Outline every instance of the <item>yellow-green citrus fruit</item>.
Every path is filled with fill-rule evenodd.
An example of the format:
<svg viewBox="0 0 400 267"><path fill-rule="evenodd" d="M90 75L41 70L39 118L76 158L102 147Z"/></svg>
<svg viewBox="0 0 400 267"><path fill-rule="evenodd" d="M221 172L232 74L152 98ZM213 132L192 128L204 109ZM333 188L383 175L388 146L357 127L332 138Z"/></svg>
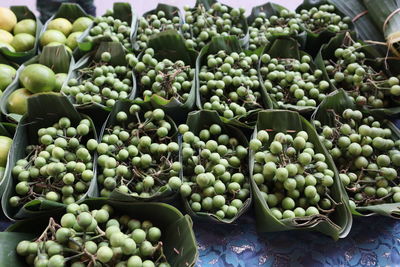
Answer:
<svg viewBox="0 0 400 267"><path fill-rule="evenodd" d="M72 29L72 25L67 19L63 18L57 18L49 22L47 29L48 30L57 30L61 32L66 36L67 36L71 33Z"/></svg>
<svg viewBox="0 0 400 267"><path fill-rule="evenodd" d="M72 50L76 48L78 44L77 41L77 40L82 33L83 32L74 32L70 34L67 39L66 44L68 47L72 49Z"/></svg>
<svg viewBox="0 0 400 267"><path fill-rule="evenodd" d="M55 75L53 71L45 65L39 64L32 64L24 68L20 76L20 82L23 86L25 88L31 92L31 93L35 93L46 92L54 90L55 86Z"/></svg>
<svg viewBox="0 0 400 267"><path fill-rule="evenodd" d="M44 32L40 39L40 42L41 46L45 46L50 43L55 42L62 43L63 45L66 41L66 38L64 34L61 32L57 30L48 30Z"/></svg>
<svg viewBox="0 0 400 267"><path fill-rule="evenodd" d="M58 92L60 91L63 84L66 80L67 78L67 74L65 73L57 73L55 76L56 79L54 91Z"/></svg>
<svg viewBox="0 0 400 267"><path fill-rule="evenodd" d="M86 17L80 17L73 22L72 27L72 32L82 32L84 31L91 25L92 21L90 18Z"/></svg>
<svg viewBox="0 0 400 267"><path fill-rule="evenodd" d="M17 23L17 19L15 15L9 8L1 7L0 8L0 29L7 30L5 31L11 32L16 24Z"/></svg>
<svg viewBox="0 0 400 267"><path fill-rule="evenodd" d="M5 167L0 167L0 182L4 177L5 171Z"/></svg>
<svg viewBox="0 0 400 267"><path fill-rule="evenodd" d="M11 45L15 50L17 52L22 52L30 50L33 48L34 48L35 42L35 37L29 34L25 33L22 33L15 35L11 43Z"/></svg>
<svg viewBox="0 0 400 267"><path fill-rule="evenodd" d="M12 34L7 31L3 30L4 29L0 29L0 42L10 44L12 41L14 37Z"/></svg>
<svg viewBox="0 0 400 267"><path fill-rule="evenodd" d="M0 48L4 47L11 51L11 52L15 52L15 50L10 44L6 43L0 42Z"/></svg>
<svg viewBox="0 0 400 267"><path fill-rule="evenodd" d="M35 36L36 30L36 21L32 19L23 19L16 24L13 30L14 35L21 33L25 33L30 34L33 36Z"/></svg>
<svg viewBox="0 0 400 267"><path fill-rule="evenodd" d="M12 144L12 139L8 137L4 136L0 136L0 167L4 167L6 166L8 154ZM1 176L0 179L1 181Z"/></svg>
<svg viewBox="0 0 400 267"><path fill-rule="evenodd" d="M0 90L2 90L6 89L8 85L12 82L16 75L16 70L12 67L8 65L4 64L0 64Z"/></svg>
<svg viewBox="0 0 400 267"><path fill-rule="evenodd" d="M15 90L9 97L7 101L7 109L10 113L14 113L22 115L26 113L27 109L27 99L32 95L29 91L24 88L20 88L20 89Z"/></svg>

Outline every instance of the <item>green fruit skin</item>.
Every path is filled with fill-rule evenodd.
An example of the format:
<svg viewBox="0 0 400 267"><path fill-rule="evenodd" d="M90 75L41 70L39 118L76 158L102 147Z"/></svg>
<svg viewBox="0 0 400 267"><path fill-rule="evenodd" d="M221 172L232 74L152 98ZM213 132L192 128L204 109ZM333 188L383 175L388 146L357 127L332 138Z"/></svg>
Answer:
<svg viewBox="0 0 400 267"><path fill-rule="evenodd" d="M65 73L59 73L55 74L55 84L54 91L58 92L60 91L63 84L66 80L68 75Z"/></svg>
<svg viewBox="0 0 400 267"><path fill-rule="evenodd" d="M32 19L23 19L16 24L13 30L14 35L21 33L26 33L31 35L34 36L36 32L36 21Z"/></svg>
<svg viewBox="0 0 400 267"><path fill-rule="evenodd" d="M12 93L9 97L7 101L7 109L10 113L14 113L22 115L26 113L27 111L27 98L31 96L30 92L24 88L20 88Z"/></svg>
<svg viewBox="0 0 400 267"><path fill-rule="evenodd" d="M70 34L67 39L65 44L70 48L73 50L74 49L78 46L78 44L77 40L79 37L83 32L74 32Z"/></svg>
<svg viewBox="0 0 400 267"><path fill-rule="evenodd" d="M34 48L35 42L35 38L33 35L25 33L20 33L16 35L15 35L11 43L10 43L13 48L14 48L16 52L22 52L30 50Z"/></svg>
<svg viewBox="0 0 400 267"><path fill-rule="evenodd" d="M48 30L44 32L40 39L40 42L41 46L45 46L50 43L54 42L58 42L64 44L65 44L66 40L67 40L65 36L62 32L55 30Z"/></svg>
<svg viewBox="0 0 400 267"><path fill-rule="evenodd" d="M36 93L52 91L55 87L56 79L54 72L46 66L39 64L31 64L26 67L21 73L20 77L20 81L23 86L32 93Z"/></svg>
<svg viewBox="0 0 400 267"><path fill-rule="evenodd" d="M80 17L73 22L72 27L72 32L82 32L86 30L92 23L92 20L90 18L86 17Z"/></svg>
<svg viewBox="0 0 400 267"><path fill-rule="evenodd" d="M0 64L0 90L4 90L13 80L14 79L16 74L16 70L12 67L4 64Z"/></svg>
<svg viewBox="0 0 400 267"><path fill-rule="evenodd" d="M0 167L6 167L8 154L12 144L12 139L8 137L4 136L0 136ZM0 181L2 177L0 175Z"/></svg>

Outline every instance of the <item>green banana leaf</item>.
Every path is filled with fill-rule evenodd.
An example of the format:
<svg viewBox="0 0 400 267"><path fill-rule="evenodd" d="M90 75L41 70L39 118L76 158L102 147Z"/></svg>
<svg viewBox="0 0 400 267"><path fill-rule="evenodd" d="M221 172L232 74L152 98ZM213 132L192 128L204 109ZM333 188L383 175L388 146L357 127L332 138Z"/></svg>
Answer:
<svg viewBox="0 0 400 267"><path fill-rule="evenodd" d="M151 196L146 198L138 196L133 196L129 194L122 192L117 189L113 190L109 198L117 201L130 202L136 202L140 201L153 202L157 201L162 202L172 202L176 199L177 193L168 186L166 185L161 187L158 191ZM107 119L102 128L99 136L98 141L100 143L106 130L106 128L121 124L116 121L116 116L118 112L123 111L130 115L129 109L133 103L140 105L143 109L143 112L150 110L154 110L150 103L143 103L135 101L118 101L110 113ZM177 135L177 128L174 122L170 117L166 116L166 120L171 124L173 131L171 136L178 144ZM132 115L128 119L127 123L134 121ZM102 187L99 183L99 188L101 191ZM96 163L97 166L97 160Z"/></svg>
<svg viewBox="0 0 400 267"><path fill-rule="evenodd" d="M109 52L111 55L111 59L109 63L114 66L120 65L121 66L128 66L127 62L125 58L125 51L123 47L120 43L114 42L101 42L97 49L87 54L74 64L71 71L68 76L67 81L75 77L79 82L80 75L79 70L83 68L87 67L93 62L101 62L101 54L104 52ZM111 109L102 104L93 102L85 104L77 104L73 96L67 96L70 100L79 111L91 117L93 120L97 128L101 127L106 119ZM128 96L129 99L133 99L136 94L136 80L133 73L132 75L132 81L133 83L131 92Z"/></svg>
<svg viewBox="0 0 400 267"><path fill-rule="evenodd" d="M349 108L354 110L355 106L354 103L347 95L343 90L340 90L335 93L327 97L321 104L312 116L312 121L316 120L320 121L322 125L334 126L333 112L328 111L333 111L337 114L342 114L344 110ZM400 203L388 203L384 204L356 207L356 210L352 209L352 213L355 215L360 216L381 215L395 218L400 220ZM392 133L392 139L396 141L400 139L400 132L393 122L387 121L386 126L391 129ZM367 111L363 111L368 115L372 113Z"/></svg>
<svg viewBox="0 0 400 267"><path fill-rule="evenodd" d="M74 60L66 50L64 46L54 46L50 47L45 47L42 53L30 59L20 66L17 72L16 76L14 80L5 90L2 95L0 99L0 109L2 113L6 116L9 121L18 122L22 119L22 115L9 112L7 107L8 105L8 99L12 93L18 89L22 88L22 85L20 83L19 78L22 72L26 66L37 63L45 65L50 68L56 73L69 73L70 69L74 64Z"/></svg>
<svg viewBox="0 0 400 267"><path fill-rule="evenodd" d="M194 233L192 228L193 224L191 219L188 215L184 215L178 210L172 206L161 203L130 203L113 201L103 198L87 199L84 203L88 204L91 209L99 209L103 204L108 204L112 206L116 214L127 215L138 220L150 220L155 226L159 227L163 234L161 238L165 256L172 267L194 266L198 257L198 250ZM48 224L49 216L53 217L58 221L64 212L64 208L63 210L32 220L21 221L9 227L5 232L0 232L0 249L3 253L0 253L0 260L4 266L27 266L23 257L17 255L15 249L18 243L23 240L31 240L39 236Z"/></svg>
<svg viewBox="0 0 400 267"><path fill-rule="evenodd" d="M349 200L342 184L339 178L338 172L331 157L328 152L319 140L317 133L312 125L304 118L294 111L275 110L268 110L259 112L257 125L252 138L255 138L259 129L271 129L276 132L285 132L289 130L300 131L305 131L308 133L310 142L314 143L314 150L325 155L329 169L334 170L334 183L331 189L333 199L339 204L333 213L328 217L324 215L317 215L298 218L277 220L273 215L253 178L254 152L250 150L250 178L253 189L253 194L256 217L257 229L262 232L282 231L291 230L313 230L318 231L330 236L335 239L344 238L349 233L352 223L352 218L349 205ZM270 138L271 143L274 138Z"/></svg>
<svg viewBox="0 0 400 267"><path fill-rule="evenodd" d="M144 13L141 17L146 18L154 14L156 14L160 11L164 11L165 13L165 18L170 19L171 19L175 16L178 15L180 19L180 25L178 29L176 29L180 34L181 32L181 25L183 24L184 20L184 19L181 12L179 8L175 6L161 3L158 3L157 7ZM133 47L135 51L140 52L141 52L141 50L139 46L138 46L136 42L137 36L137 30L139 27L139 22L140 18L139 17L136 23L136 30L132 40L133 40Z"/></svg>
<svg viewBox="0 0 400 267"><path fill-rule="evenodd" d="M179 33L174 30L167 30L154 35L149 40L148 47L154 49L154 58L160 61L164 59L169 59L172 61L182 60L193 69L196 68L196 61L198 53L195 50L186 48L184 39ZM139 92L143 91L140 84L136 81L136 101L150 102L154 108L161 108L170 116L175 120L183 123L186 119L188 113L194 109L196 98L196 80L194 76L188 99L183 103L175 97L167 99L154 93L151 97L146 97L143 99ZM143 52L139 56L140 60L143 54Z"/></svg>
<svg viewBox="0 0 400 267"><path fill-rule="evenodd" d="M0 125L0 136L6 136L13 139L15 133L16 127L16 125L11 123L7 123L1 122ZM4 191L6 183L5 175L5 170L4 173L0 174L0 199ZM8 163L8 160L7 161Z"/></svg>
<svg viewBox="0 0 400 267"><path fill-rule="evenodd" d="M113 9L114 13L113 17L121 20L122 21L126 22L130 25L131 29L130 39L133 44L133 39L136 33L137 14L134 12L133 8L130 4L125 2L115 2L113 5ZM78 46L81 51L87 52L93 50L99 43L103 42L107 42L112 41L108 38L104 37L95 37L91 42L84 40L89 34L90 30L95 26L93 22L92 26L87 29L78 39Z"/></svg>
<svg viewBox="0 0 400 267"><path fill-rule="evenodd" d="M249 55L254 54L261 55L261 49L255 51L243 50L236 36L228 36L224 37L220 36L221 37L213 37L210 43L209 43L201 49L196 61L196 70L195 74L196 84L196 103L197 109L201 110L203 109L202 100L199 89L200 85L199 74L201 67L204 63L206 59L209 54L216 54L218 51L223 50L227 53L238 52L243 52ZM234 126L246 129L250 129L254 127L255 122L253 114L257 112L262 109L255 109L246 116L238 116L232 119L220 118L225 122L233 125ZM260 89L262 97L260 104L264 106L267 100L263 99L262 89Z"/></svg>
<svg viewBox="0 0 400 267"><path fill-rule="evenodd" d="M24 19L32 19L36 21L35 46L32 49L24 52L11 52L8 48L4 47L0 48L0 54L4 55L8 59L18 64L21 64L33 57L37 52L38 48L39 36L42 28L42 24L37 16L26 6L12 6L9 8L13 11L17 18L17 21L20 21Z"/></svg>
<svg viewBox="0 0 400 267"><path fill-rule="evenodd" d="M337 33L330 30L326 29L319 33L314 33L307 29L308 28L302 27L307 33L306 43L304 49L308 53L314 57L318 52L322 44L329 42L329 40L337 34ZM318 7L324 4L334 4L327 0L304 0L304 2L296 8L296 12L299 12L304 9L308 10L314 7ZM335 13L343 17L346 15L339 10L341 9L336 8ZM354 30L354 25L351 21L348 31Z"/></svg>
<svg viewBox="0 0 400 267"><path fill-rule="evenodd" d="M242 18L244 19L239 22L243 25L243 31L245 35L243 38L239 38L240 47L247 48L249 40L249 34L247 20L246 18ZM213 4L218 2L220 1L214 0L196 0L195 6L192 9L192 10L198 8L196 7L202 6L206 9L204 10L209 10ZM228 7L228 13L231 11L232 7L228 5L224 4L224 5Z"/></svg>
<svg viewBox="0 0 400 267"><path fill-rule="evenodd" d="M213 124L217 124L221 126L222 132L227 133L231 137L237 138L240 144L247 148L248 146L248 140L240 130L230 125L223 122L218 115L217 111L201 110L189 113L186 124L189 126L189 130L197 136L202 129L209 128ZM222 219L215 215L211 213L203 212L194 212L191 207L187 199L187 198L182 197L182 201L184 206L185 211L193 218L197 219L201 221L223 223L229 224L234 222L243 214L250 208L252 200L253 195L250 187L250 195L248 199L243 202L243 206L238 212L236 216L230 219L226 218ZM183 181L184 174L185 173L181 172L181 177ZM249 173L244 173L247 180ZM182 141L180 137L180 147L182 147Z"/></svg>
<svg viewBox="0 0 400 267"><path fill-rule="evenodd" d="M16 181L12 176L12 169L17 161L26 157L25 148L31 144L37 144L37 132L40 128L50 126L62 117L68 117L74 124L79 123L80 119L86 118L90 120L90 118L79 114L66 97L53 93L48 93L44 94L38 94L33 96L28 99L28 112L22 118L18 125L14 138L18 142L14 142L10 151L4 178L6 183L6 187L1 204L4 213L10 220L41 216L55 209L65 208L63 203L54 202L40 199L36 199L27 203L20 209L11 207L8 200L14 195L15 189ZM98 195L97 184L96 179L92 179L88 190L83 198L77 202L81 202L88 197L94 197ZM96 164L93 168L94 177L96 177ZM95 131L92 138L97 139L97 135ZM94 162L97 160L94 158Z"/></svg>
<svg viewBox="0 0 400 267"><path fill-rule="evenodd" d="M247 22L249 26L250 27L254 21L259 15L259 14L264 13L266 16L266 18L270 18L272 16L277 16L279 17L281 11L284 10L288 10L288 9L282 6L275 3L269 2L267 2L267 3L253 7L251 11L251 13L247 18ZM289 35L298 41L301 46L301 47L305 47L307 36L307 35L305 31L301 31L300 33L294 36ZM276 38L278 38L284 36L289 36L281 32L281 34L275 34L274 38L270 41L272 41Z"/></svg>
<svg viewBox="0 0 400 267"><path fill-rule="evenodd" d="M93 18L92 16L87 14L81 7L79 4L71 3L62 3L57 12L51 17L49 19L44 25L40 33L40 37L38 38L41 38L43 34L47 29L49 23L53 20L57 18L64 18L68 20L72 23L77 19L80 17L86 17ZM77 46L73 51L73 56L77 59L84 55L82 51L81 52ZM40 46L39 49L40 51Z"/></svg>
<svg viewBox="0 0 400 267"><path fill-rule="evenodd" d="M348 33L341 33L331 39L327 44L323 45L315 58L315 63L320 70L322 70L325 80L329 82L332 88L337 89L337 88L331 81L327 73L325 65L323 60L328 60L335 59L334 53L336 49L344 45L348 45L355 41L356 37L355 33L346 32ZM361 41L360 41L364 46L360 49L366 56L367 60L367 64L377 70L381 70L388 75L392 75L391 70L386 67L386 60L376 48L372 45L368 45ZM391 116L396 115L400 113L400 109L397 98L390 101L390 107L386 108L371 108L363 107L363 109L366 109L374 115L380 117ZM396 64L393 59L392 64Z"/></svg>
<svg viewBox="0 0 400 267"><path fill-rule="evenodd" d="M286 36L281 37L277 38L265 47L263 53L268 54L273 58L292 58L300 60L303 55L309 55L299 49L299 43L294 39L290 37ZM293 110L298 112L302 114L308 114L316 109L316 107L306 106L298 106L294 104L286 103L279 105L276 99L268 93L265 87L264 83L264 79L260 72L260 68L262 67L262 63L260 59L259 64L259 68L258 70L261 87L261 92L265 100L265 104L267 108L272 109L282 109ZM310 61L310 67L313 72L317 67Z"/></svg>

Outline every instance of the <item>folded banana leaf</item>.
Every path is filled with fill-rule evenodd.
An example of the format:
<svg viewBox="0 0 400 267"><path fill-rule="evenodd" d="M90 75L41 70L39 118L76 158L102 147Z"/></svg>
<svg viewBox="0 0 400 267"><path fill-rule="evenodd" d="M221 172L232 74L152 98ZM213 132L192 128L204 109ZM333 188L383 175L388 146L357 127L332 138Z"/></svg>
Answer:
<svg viewBox="0 0 400 267"><path fill-rule="evenodd" d="M146 198L138 196L133 196L127 193L121 192L117 188L112 191L109 198L117 201L132 202L144 201L149 202L153 202L157 201L162 202L172 202L176 200L177 192L173 190L168 186L164 185L156 192L152 195ZM133 103L140 105L143 109L143 113L144 112L155 109L151 105L151 103L142 103L135 101L118 101L110 113L101 130L98 141L100 143L103 137L106 133L106 129L121 124L116 120L116 116L118 112L123 111L130 115L129 109ZM177 128L174 122L170 117L166 116L166 120L171 124L173 130L171 136L178 144L177 132ZM131 115L128 119L127 124L134 121ZM99 183L99 188L101 191L102 187Z"/></svg>
<svg viewBox="0 0 400 267"><path fill-rule="evenodd" d="M320 121L322 125L334 126L334 114L342 114L345 109L354 109L355 107L354 103L347 95L343 90L339 90L326 98L321 104L312 116L312 121L316 120ZM351 210L354 215L362 216L381 215L390 217L400 219L400 203L388 203L384 204L355 207L357 208ZM400 139L400 130L396 127L394 123L387 121L385 126L392 130L392 140L396 141ZM370 114L367 110L364 114Z"/></svg>
<svg viewBox="0 0 400 267"><path fill-rule="evenodd" d="M180 20L180 24L178 29L174 29L180 33L181 33L181 25L183 24L184 20L184 19L181 12L179 8L175 6L161 3L158 3L157 7L144 13L141 17L145 18L146 19L152 15L156 14L160 11L163 11L165 14L165 18L170 20L171 19L176 16L179 16ZM137 32L140 26L139 25L140 17L139 17L136 23L136 30L134 35L132 39L133 41L133 47L135 51L140 52L141 50L136 41L138 32ZM165 29L160 29L162 33Z"/></svg>
<svg viewBox="0 0 400 267"><path fill-rule="evenodd" d="M208 55L217 53L221 50L223 50L227 53L238 52L238 53L243 52L247 55L256 54L260 57L262 50L260 49L255 51L243 50L236 36L228 36L224 37L213 37L210 43L202 48L196 61L196 71L195 75L196 83L196 103L197 109L203 110L203 100L200 94L199 88L200 86L199 74L201 67L204 63ZM257 112L262 109L256 109L249 111L247 115L237 116L231 119L223 118L221 115L221 120L234 126L246 129L250 129L254 127L255 122L255 118L254 113L258 113ZM264 106L267 100L262 98L258 104ZM263 97L261 88L260 90Z"/></svg>
<svg viewBox="0 0 400 267"><path fill-rule="evenodd" d="M0 136L5 136L10 138L13 139L15 133L16 127L16 125L11 123L7 123L1 122L0 125ZM4 191L6 183L5 175L5 169L3 173L0 173L0 199ZM8 163L8 160L7 161Z"/></svg>
<svg viewBox="0 0 400 267"><path fill-rule="evenodd" d="M383 35L390 50L398 57L400 56L400 16L399 12L400 5L399 1L393 0L383 0L378 3L376 1L366 0L362 0L372 20Z"/></svg>
<svg viewBox="0 0 400 267"><path fill-rule="evenodd" d="M349 45L356 41L356 37L355 33L348 32L346 33L341 33L331 39L327 44L323 45L314 60L316 65L323 73L325 80L329 82L334 90L338 88L331 82L331 81L327 73L325 65L323 60L334 60L335 56L334 54L336 49L344 45ZM372 67L377 71L381 70L388 75L392 75L390 68L388 67L386 63L396 64L394 60L390 62L383 57L381 53L376 49L374 45L365 44L363 41L358 41L364 45L358 50L362 52L366 55L367 60L367 64ZM395 115L400 113L400 107L398 106L399 100L394 98L389 100L389 104L387 108L371 108L363 107L363 109L367 109L376 116L380 117L391 116Z"/></svg>
<svg viewBox="0 0 400 267"><path fill-rule="evenodd" d="M198 250L194 233L192 228L193 224L191 219L188 215L184 215L178 210L172 206L161 203L130 203L113 201L102 198L89 199L84 202L92 209L99 209L102 205L107 204L111 205L114 209L115 213L121 215L126 215L139 220L149 220L163 232L161 239L163 246L163 252L172 267L194 266L198 257ZM18 255L15 250L19 242L23 240L31 240L37 238L46 227L50 217L59 220L65 209L49 214L33 220L29 220L21 221L9 227L5 232L0 232L0 249L3 253L0 253L0 260L4 266L29 266L25 263L24 258Z"/></svg>
<svg viewBox="0 0 400 267"><path fill-rule="evenodd" d="M109 63L113 66L127 66L127 62L125 58L125 51L123 47L120 43L114 42L101 42L97 49L89 53L88 53L74 64L71 71L68 76L68 80L75 78L79 81L81 76L80 70L89 66L94 62L101 62L101 54L104 52L109 52L111 55L111 59ZM69 95L68 98L74 105L79 111L91 117L95 124L97 128L101 127L106 119L111 109L102 104L93 102L85 104L78 104L73 96ZM133 73L132 75L132 81L133 83L132 90L128 96L128 99L133 99L136 93L136 80Z"/></svg>
<svg viewBox="0 0 400 267"><path fill-rule="evenodd" d="M195 50L186 48L184 39L179 33L174 30L169 30L153 35L149 40L148 47L154 49L154 58L160 61L164 59L168 59L172 61L182 60L187 65L194 69L196 68L196 61L198 53ZM195 108L196 101L196 80L194 76L192 83L192 86L190 90L188 99L184 102L182 102L175 97L168 99L156 94L149 97L142 98L141 92L143 91L140 84L136 80L136 99L139 101L150 102L154 108L161 108L176 121L183 123L186 119L188 113ZM140 58L143 56L143 52L138 57Z"/></svg>
<svg viewBox="0 0 400 267"><path fill-rule="evenodd" d="M2 113L6 116L9 121L18 122L22 119L22 115L14 113L10 113L8 110L8 99L12 93L18 89L22 88L19 79L20 76L25 67L29 65L38 63L46 66L52 69L56 73L69 73L74 63L73 57L67 52L63 46L50 46L44 48L42 53L32 58L21 65L17 71L16 76L14 80L5 90L0 100L0 109Z"/></svg>
<svg viewBox="0 0 400 267"><path fill-rule="evenodd" d="M8 162L4 177L6 185L1 204L4 213L10 220L41 216L55 209L65 208L65 204L41 199L36 199L29 202L20 208L14 208L9 204L9 200L15 193L15 186L17 181L12 176L12 169L19 159L25 158L26 154L25 148L31 144L37 144L37 131L41 128L51 126L62 117L68 117L73 124L77 124L81 119L85 118L91 121L89 117L79 114L67 98L58 94L51 93L32 95L28 100L28 110L27 114L23 116L19 123L14 137L14 141L9 154ZM93 178L87 191L82 199L77 202L81 202L88 197L96 197L98 194L96 178ZM94 164L93 169L94 177L96 177L96 165ZM97 135L94 130L93 138L97 140Z"/></svg>
<svg viewBox="0 0 400 267"><path fill-rule="evenodd" d="M285 58L293 58L299 60L301 59L301 57L308 54L304 52L299 49L299 43L295 39L285 36L277 38L265 47L262 54L269 54L272 58L276 58L280 59ZM294 104L287 103L283 103L281 106L274 97L268 93L265 87L264 83L264 79L260 71L261 65L261 61L260 59L258 72L261 86L261 92L265 100L265 104L267 108L272 109L282 109L293 110L301 113L302 114L308 114L316 109L316 107L308 106L298 106ZM312 71L318 68L310 61L310 66Z"/></svg>
<svg viewBox="0 0 400 267"><path fill-rule="evenodd" d="M254 21L261 13L265 13L265 18L269 18L272 16L280 16L280 12L283 10L288 10L288 9L282 6L275 3L269 2L267 2L267 3L253 7L251 11L251 13L247 18L247 22L249 26L250 27ZM296 35L294 36L285 34L285 33L279 33L274 34L274 38L268 41L272 41L276 38L278 38L282 36L290 36L298 41L302 48L303 46L304 48L306 41L307 37L307 33L305 31L301 31Z"/></svg>
<svg viewBox="0 0 400 267"><path fill-rule="evenodd" d="M304 49L308 53L314 57L318 52L322 44L329 42L329 40L337 34L329 29L325 29L319 33L315 33L304 27L303 28L307 33L306 43ZM314 7L318 7L325 4L334 4L327 0L304 0L304 2L296 8L296 12L299 12L304 9L308 10ZM336 8L335 13L339 15L343 18L345 15L340 9ZM354 30L354 24L350 21L348 30Z"/></svg>
<svg viewBox="0 0 400 267"><path fill-rule="evenodd" d="M130 25L131 29L130 38L132 44L133 42L136 31L137 15L134 11L132 6L128 3L124 2L117 2L113 4L113 10L114 14L113 17L122 21L126 22ZM78 45L79 49L85 52L91 51L93 49L101 42L108 42L112 39L105 37L94 37L92 41L86 41L85 39L89 34L90 30L96 25L93 22L92 26L87 29L78 39Z"/></svg>
<svg viewBox="0 0 400 267"><path fill-rule="evenodd" d="M229 124L223 122L218 115L217 111L202 110L189 113L186 124L189 126L189 130L198 136L198 135L202 129L207 129L213 124L217 124L221 126L222 132L227 134L231 137L236 137L240 144L247 148L248 146L248 140L244 135L238 128L234 127ZM252 200L253 195L250 187L250 195L248 199L243 202L243 207L238 211L237 215L230 219L225 218L223 219L211 213L203 212L194 212L191 207L187 199L182 197L182 199L185 211L193 218L197 219L201 221L223 223L229 224L234 222L243 214L250 208ZM247 171L244 175L247 181L249 180ZM181 172L181 177L183 181L184 174L185 173ZM182 147L182 141L180 137L180 147Z"/></svg>
<svg viewBox="0 0 400 267"><path fill-rule="evenodd" d="M317 133L312 125L295 111L271 110L259 112L256 128L252 137L254 139L259 129L271 129L276 132L299 131L307 131L309 139L314 145L314 150L325 155L328 166L330 170L334 171L334 183L331 188L331 197L339 204L328 218L326 215L318 215L278 220L272 213L253 178L254 152L250 151L250 178L253 190L253 194L256 217L257 229L262 232L267 232L293 230L313 230L318 231L330 236L335 239L344 238L349 233L352 223L352 218L347 195L343 186L339 178L338 172L331 157L328 152L319 140ZM270 138L271 143L274 138Z"/></svg>
<svg viewBox="0 0 400 267"><path fill-rule="evenodd" d="M24 19L32 19L36 21L35 46L32 49L24 52L13 52L8 49L9 48L3 47L0 48L0 54L4 55L8 59L18 64L21 64L33 57L37 53L38 49L38 45L40 33L42 28L42 24L37 16L26 6L11 6L10 8L16 16L18 22Z"/></svg>
<svg viewBox="0 0 400 267"><path fill-rule="evenodd" d="M47 29L49 23L53 20L57 18L64 18L68 20L72 23L77 19L80 17L87 17L92 18L92 16L87 14L82 8L79 4L71 3L62 3L57 12L44 24L40 33L40 38ZM76 47L73 51L73 55L75 59L79 59L80 57L84 55L83 51L80 51L78 47ZM40 46L39 49L40 51Z"/></svg>

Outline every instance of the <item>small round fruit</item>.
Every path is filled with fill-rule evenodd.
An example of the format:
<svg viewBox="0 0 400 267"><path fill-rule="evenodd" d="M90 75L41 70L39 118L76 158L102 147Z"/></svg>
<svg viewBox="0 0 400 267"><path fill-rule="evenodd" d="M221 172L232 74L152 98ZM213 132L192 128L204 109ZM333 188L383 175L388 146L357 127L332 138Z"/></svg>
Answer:
<svg viewBox="0 0 400 267"><path fill-rule="evenodd" d="M30 64L26 68L22 70L20 77L20 81L23 86L32 93L37 93L50 91L54 90L56 80L54 72L48 67L44 65L40 64Z"/></svg>
<svg viewBox="0 0 400 267"><path fill-rule="evenodd" d="M56 30L48 30L44 32L40 39L40 42L41 46L45 46L49 44L49 43L56 42L60 43L65 44L67 39L66 39L65 35L61 32Z"/></svg>
<svg viewBox="0 0 400 267"><path fill-rule="evenodd" d="M8 112L22 115L26 113L27 111L27 99L32 95L29 91L24 88L22 88L14 91L9 97L7 101L7 108Z"/></svg>
<svg viewBox="0 0 400 267"><path fill-rule="evenodd" d="M77 47L78 43L77 40L82 33L83 32L74 32L70 34L67 39L65 44L70 48L73 50Z"/></svg>
<svg viewBox="0 0 400 267"><path fill-rule="evenodd" d="M51 21L50 21L47 27L47 30L55 30L59 31L65 35L66 36L67 36L71 33L72 29L72 25L67 19L63 18L57 18Z"/></svg>
<svg viewBox="0 0 400 267"><path fill-rule="evenodd" d="M16 75L16 70L12 67L8 65L4 64L0 64L0 90L2 90L2 91L7 88L8 85L12 82Z"/></svg>
<svg viewBox="0 0 400 267"><path fill-rule="evenodd" d="M92 20L88 17L80 17L74 21L72 25L72 32L82 32L86 30L92 23Z"/></svg>
<svg viewBox="0 0 400 267"><path fill-rule="evenodd" d="M10 44L15 50L17 52L22 52L30 50L34 48L35 42L35 37L32 35L25 33L18 33L20 34L15 35L11 43Z"/></svg>
<svg viewBox="0 0 400 267"><path fill-rule="evenodd" d="M4 29L0 29L0 42L10 44L12 41L14 37L12 34L7 31L3 30Z"/></svg>
<svg viewBox="0 0 400 267"><path fill-rule="evenodd" d="M25 33L35 36L36 30L36 21L32 19L23 19L16 24L13 30L14 35L21 33Z"/></svg>
<svg viewBox="0 0 400 267"><path fill-rule="evenodd" d="M17 22L17 18L13 11L8 8L2 7L0 7L0 19L1 17L0 24L0 29L7 30L5 31L11 32L12 30L15 26Z"/></svg>
<svg viewBox="0 0 400 267"><path fill-rule="evenodd" d="M8 154L12 144L12 139L8 137L4 136L0 136L0 167L4 167L6 166ZM1 177L0 179L1 181Z"/></svg>
<svg viewBox="0 0 400 267"><path fill-rule="evenodd" d="M59 73L55 74L55 84L54 91L58 92L60 91L63 84L66 80L68 76L66 73Z"/></svg>

